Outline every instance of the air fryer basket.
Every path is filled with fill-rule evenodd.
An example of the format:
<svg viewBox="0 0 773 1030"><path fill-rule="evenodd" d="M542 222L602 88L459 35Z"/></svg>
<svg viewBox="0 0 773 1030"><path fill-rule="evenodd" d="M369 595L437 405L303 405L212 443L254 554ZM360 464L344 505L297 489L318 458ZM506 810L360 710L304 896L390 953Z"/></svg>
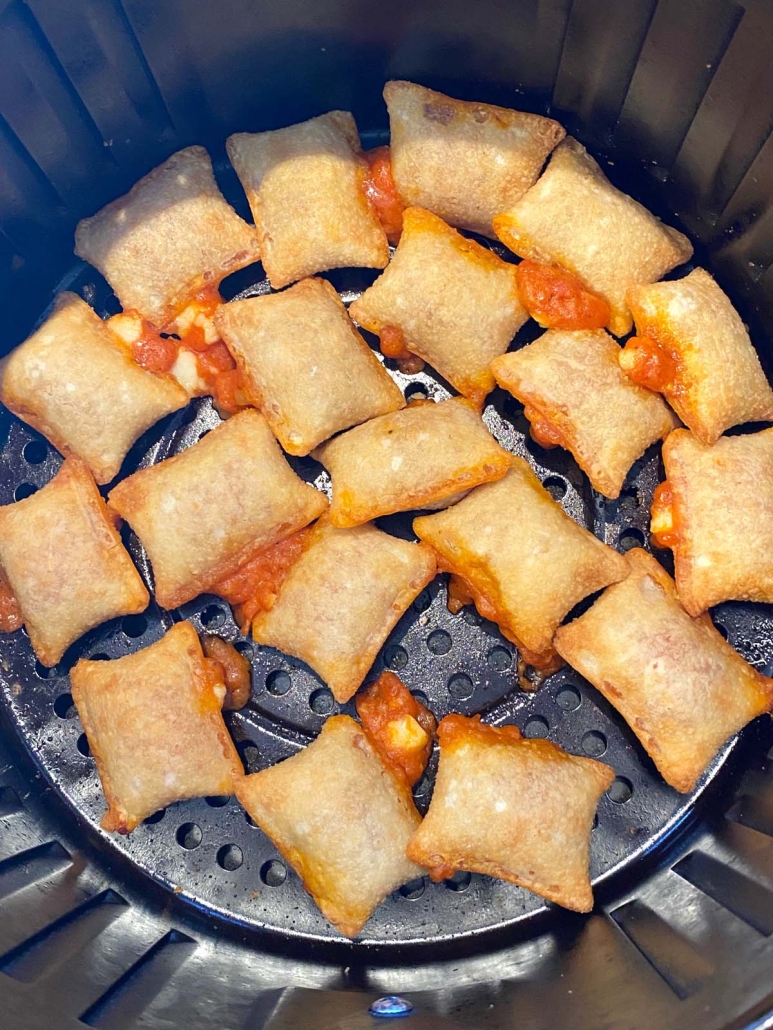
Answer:
<svg viewBox="0 0 773 1030"><path fill-rule="evenodd" d="M510 644L470 609L450 617L443 584L436 580L404 616L375 665L394 669L437 713L479 711L613 764L619 777L601 803L594 839L595 912L587 918L564 912L511 885L467 873L442 884L414 881L385 902L356 944L344 943L326 924L267 840L232 799L200 799L159 812L125 840L98 830L102 806L95 771L69 693L67 671L80 655L117 657L152 642L178 617L235 641L254 661L254 700L229 720L247 769L262 768L304 746L338 705L304 665L241 639L225 604L205 595L176 612L150 611L99 628L76 645L54 671L37 665L23 633L0 639L0 1021L2 1030L144 1027L148 1030L372 1028L369 1004L396 991L415 1005L400 1026L422 1028L722 1028L773 1025L770 975L773 928L773 787L767 764L773 737L768 719L758 721L723 751L696 792L684 799L665 787L630 732L594 690L568 669L549 679L536 695L513 691L516 656ZM210 149L224 193L245 216L247 206L223 153L229 132L279 127L336 107L353 111L368 145L385 140L386 116L379 94L386 78L410 78L459 96L554 114L595 153L612 180L692 235L697 261L715 272L746 318L769 374L773 365L773 169L771 163L773 8L763 0L531 0L410 3L149 0L0 0L0 264L5 352L24 337L62 287L80 292L103 316L118 309L106 282L72 256L72 227L178 148L196 142ZM660 473L656 448L635 465L619 503L594 497L570 456L531 443L520 407L498 390L483 416L507 447L526 456L556 498L579 520L621 551L646 541L649 502ZM0 417L0 504L23 497L50 479L61 459L40 436L7 415ZM127 458L126 472L190 446L218 420L208 401L200 401L151 430ZM729 603L714 613L732 644L768 675L773 664L773 610ZM266 289L259 265L223 283L227 299ZM446 386L432 375L396 376L408 395L446 396ZM348 303L375 275L347 269L328 276ZM300 474L324 487L322 467L304 459L293 462ZM382 520L391 532L410 533L410 519ZM432 771L416 790L419 807L427 805ZM127 529L126 542L146 574L142 549Z"/></svg>

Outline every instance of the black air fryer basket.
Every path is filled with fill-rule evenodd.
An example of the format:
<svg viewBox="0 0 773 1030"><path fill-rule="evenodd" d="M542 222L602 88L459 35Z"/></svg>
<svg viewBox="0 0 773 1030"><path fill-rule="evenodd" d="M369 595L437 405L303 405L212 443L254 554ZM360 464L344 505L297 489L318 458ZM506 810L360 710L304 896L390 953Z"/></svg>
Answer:
<svg viewBox="0 0 773 1030"><path fill-rule="evenodd" d="M52 671L37 664L23 632L0 638L0 1022L1 1030L72 1030L84 1026L157 1030L357 1030L381 1025L368 1008L379 997L400 993L414 1008L396 1025L426 1030L773 1027L773 790L770 720L759 720L724 748L694 794L682 797L665 786L630 731L596 692L569 668L551 677L536 695L516 690L514 647L471 609L450 617L441 580L434 581L402 619L375 665L395 670L438 714L480 712L614 765L618 778L602 800L593 837L594 913L585 918L544 904L526 891L481 875L458 874L445 883L411 882L387 900L353 944L331 930L273 847L233 799L205 798L159 811L126 839L99 830L103 804L92 759L69 693L68 671L80 656L120 656L153 642L180 617L235 642L253 661L253 700L229 721L247 770L263 768L307 744L338 705L305 665L241 638L225 603L207 595L172 613L156 608L103 626L80 640ZM611 179L696 241L696 262L711 269L742 311L769 374L773 365L773 4L764 0L477 0L367 2L352 0L0 0L0 279L4 352L22 340L62 288L78 291L104 316L119 309L107 283L72 255L73 227L175 151L194 142L207 146L226 197L247 217L246 201L224 155L227 134L281 127L335 108L353 111L367 146L387 140L381 89L388 78L407 78L458 96L554 115L594 153ZM521 407L498 391L490 396L484 419L507 447L525 456L567 511L615 548L648 545L648 506L661 471L656 447L636 464L617 503L594 496L570 456L532 443ZM52 477L62 458L32 430L0 414L0 504L25 497ZM128 456L125 472L159 460L194 442L218 420L206 399L154 426ZM769 675L773 664L773 611L763 606L727 604L714 611L716 623L743 656ZM224 281L226 299L267 289L260 265ZM396 377L408 396L447 396L446 386L429 374ZM346 269L328 275L348 303L376 276ZM326 474L309 458L293 462L306 479L324 487ZM415 790L419 808L427 809L433 767ZM127 529L124 539L145 575L148 561ZM393 516L384 526L397 534L410 533L410 520Z"/></svg>

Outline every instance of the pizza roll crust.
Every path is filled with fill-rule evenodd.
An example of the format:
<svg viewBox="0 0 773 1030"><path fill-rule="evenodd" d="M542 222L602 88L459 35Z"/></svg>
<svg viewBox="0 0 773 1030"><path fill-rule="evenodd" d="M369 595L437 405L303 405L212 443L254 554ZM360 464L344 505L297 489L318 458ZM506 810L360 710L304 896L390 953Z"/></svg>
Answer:
<svg viewBox="0 0 773 1030"><path fill-rule="evenodd" d="M346 702L361 684L388 635L420 591L436 574L435 560L430 548L394 538L370 525L338 530L323 520L315 527L313 538L286 577L271 610L256 615L252 628L254 638L260 643L275 647L307 662L329 686L337 701Z"/></svg>
<svg viewBox="0 0 773 1030"><path fill-rule="evenodd" d="M560 438L563 446L571 452L595 489L611 499L617 498L632 464L655 441L663 438L677 425L677 421L658 395L635 385L626 378L619 366L620 346L603 330L570 331L550 330L530 345L496 359L491 365L497 383L538 414Z"/></svg>
<svg viewBox="0 0 773 1030"><path fill-rule="evenodd" d="M384 268L390 256L386 235L363 189L368 167L362 155L356 123L350 112L334 111L286 128L254 134L240 132L228 138L226 145L229 157L247 195L259 237L263 264L274 289L327 269L350 266Z"/></svg>
<svg viewBox="0 0 773 1030"><path fill-rule="evenodd" d="M419 538L438 553L441 566L459 576L487 603L486 617L494 617L505 635L529 654L525 659L538 666L550 666L556 656L551 640L562 619L582 598L626 576L628 570L623 558L574 522L550 496L524 460L512 456L510 470L502 480L479 487L447 511L414 519L413 527Z"/></svg>
<svg viewBox="0 0 773 1030"><path fill-rule="evenodd" d="M583 913L591 910L594 901L589 877L590 837L598 800L614 779L614 770L594 760L572 756L548 740L520 739L518 733L506 734L501 731L515 728L482 726L475 720L453 715L440 723L440 760L431 804L427 814L408 845L407 854L413 860L429 867L433 878L450 875L452 869L462 869L492 875L524 887L557 904Z"/></svg>
<svg viewBox="0 0 773 1030"><path fill-rule="evenodd" d="M703 444L712 444L731 426L750 421L773 420L773 394L744 324L728 298L708 273L700 268L679 280L632 288L627 297L636 323L637 334L666 352L676 370L676 380L663 382L662 392L681 419ZM620 358L625 370L627 354L625 350Z"/></svg>
<svg viewBox="0 0 773 1030"><path fill-rule="evenodd" d="M258 234L254 228L243 221L223 198L214 178L211 161L204 147L194 146L181 150L137 182L130 192L79 223L75 235L75 253L98 269L109 282L125 310L135 309L157 327L164 327L202 286L215 286L228 274L259 260Z"/></svg>
<svg viewBox="0 0 773 1030"><path fill-rule="evenodd" d="M406 204L428 208L452 225L494 237L492 222L494 216L511 207L534 184L549 153L566 134L559 122L541 116L490 105L456 100L411 82L395 80L387 83L383 91L390 119L392 172L399 191Z"/></svg>
<svg viewBox="0 0 773 1030"><path fill-rule="evenodd" d="M754 670L719 635L708 616L693 620L678 603L674 584L656 560L644 550L634 549L625 555L631 572L625 580L609 588L583 616L558 630L554 643L560 654L602 693L628 723L668 784L684 794L690 792L722 744L756 716L770 710L773 699L773 682Z"/></svg>
<svg viewBox="0 0 773 1030"><path fill-rule="evenodd" d="M424 507L450 498L479 484L501 478L509 468L510 456L493 438L473 403L462 397L436 403L431 402L412 404L401 411L380 417L341 435L317 448L313 455L329 470L333 484L333 496L330 512L330 523L340 527L353 526L387 514Z"/></svg>
<svg viewBox="0 0 773 1030"><path fill-rule="evenodd" d="M407 349L429 363L460 392L480 402L494 387L494 379L488 367L492 359L506 352L512 338L528 317L518 297L515 266L503 261L486 248L461 236L435 215L416 207L404 211L402 236L393 257L383 274L350 306L351 316L367 329L381 335L384 329L401 331Z"/></svg>
<svg viewBox="0 0 773 1030"><path fill-rule="evenodd" d="M700 443L688 430L677 430L668 437L663 448L663 459L671 498L670 515L677 588L681 602L690 614L697 615L724 600L743 600L773 603L773 428L754 434L721 438L711 446ZM653 532L657 528L653 507Z"/></svg>
<svg viewBox="0 0 773 1030"><path fill-rule="evenodd" d="M175 624L161 640L132 655L109 661L80 660L71 672L72 693L96 763L108 807L101 824L105 830L128 833L150 815L172 803L194 797L232 794L237 780L243 776L242 766L220 712L225 695L220 666L204 657L195 629L188 621Z"/></svg>
<svg viewBox="0 0 773 1030"><path fill-rule="evenodd" d="M352 938L358 934L375 908L395 889L423 872L405 857L405 847L420 821L409 790L380 760L360 726L346 715L329 717L317 739L298 754L270 768L242 779L235 788L239 801L293 867L325 916L343 934Z"/></svg>
<svg viewBox="0 0 773 1030"><path fill-rule="evenodd" d="M186 392L169 376L157 375L138 366L122 342L87 304L75 294L66 292L58 294L53 313L42 326L0 363L0 400L16 415L39 431L65 456L77 455L87 463L99 485L113 480L133 443L155 422L188 403Z"/></svg>
<svg viewBox="0 0 773 1030"><path fill-rule="evenodd" d="M132 526L149 555L153 567L156 597L161 607L172 608L198 595L225 577L262 550L313 521L327 508L327 497L302 481L289 467L263 416L250 408L229 419L183 453L138 472L118 484L109 495L109 505Z"/></svg>
<svg viewBox="0 0 773 1030"><path fill-rule="evenodd" d="M597 164L576 140L567 137L555 150L543 175L518 203L493 219L497 236L520 257L561 265L575 274L587 288L606 299L611 307L610 331L618 337L631 330L632 321L626 298L629 288L638 284L654 282L692 255L693 249L688 239L676 230L664 225L641 205L612 186Z"/></svg>
<svg viewBox="0 0 773 1030"><path fill-rule="evenodd" d="M223 306L214 321L241 370L250 393L285 450L292 455L304 455L336 433L380 415L400 409L405 403L403 394L353 325L335 289L323 279L306 279L281 293L235 301Z"/></svg>
<svg viewBox="0 0 773 1030"><path fill-rule="evenodd" d="M143 611L149 602L148 592L122 543L86 464L77 457L67 458L52 481L28 498L0 508L0 561L24 619L32 646L39 660L49 668L57 663L71 644L90 629L110 619Z"/></svg>

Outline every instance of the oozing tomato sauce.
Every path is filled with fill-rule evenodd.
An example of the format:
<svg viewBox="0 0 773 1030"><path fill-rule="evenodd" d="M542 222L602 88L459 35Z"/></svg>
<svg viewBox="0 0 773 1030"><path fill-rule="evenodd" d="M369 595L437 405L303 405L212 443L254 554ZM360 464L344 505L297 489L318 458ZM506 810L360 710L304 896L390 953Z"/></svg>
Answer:
<svg viewBox="0 0 773 1030"><path fill-rule="evenodd" d="M398 326L386 325L381 328L379 335L381 352L386 357L396 360L401 371L405 374L414 374L424 369L424 361L419 357L408 350L404 334Z"/></svg>
<svg viewBox="0 0 773 1030"><path fill-rule="evenodd" d="M4 574L0 570L0 632L11 633L21 628L24 621L16 598Z"/></svg>
<svg viewBox="0 0 773 1030"><path fill-rule="evenodd" d="M675 547L679 539L679 534L675 515L673 491L669 482L665 481L657 486L654 492L651 513L652 540L656 547L663 549ZM663 527L660 531L656 528L659 523Z"/></svg>
<svg viewBox="0 0 773 1030"><path fill-rule="evenodd" d="M474 604L474 598L467 583L459 576L455 574L451 574L448 584L447 593L447 607L450 613L456 615L461 611L463 607Z"/></svg>
<svg viewBox="0 0 773 1030"><path fill-rule="evenodd" d="M365 152L364 157L368 166L368 171L363 184L365 192L373 206L390 243L396 244L399 240L402 229L402 218L405 205L400 197L392 175L390 146L383 146Z"/></svg>
<svg viewBox="0 0 773 1030"><path fill-rule="evenodd" d="M538 410L527 403L524 407L524 415L530 424L530 436L542 447L548 449L558 446L566 446L564 437L560 430Z"/></svg>
<svg viewBox="0 0 773 1030"><path fill-rule="evenodd" d="M222 670L223 681L226 688L226 696L223 707L230 710L240 709L248 702L251 692L251 667L249 661L236 650L234 646L221 638L213 635L204 635L201 639L202 648L206 657L218 663Z"/></svg>
<svg viewBox="0 0 773 1030"><path fill-rule="evenodd" d="M621 355L620 363L627 376L638 385L651 390L677 396L684 388L683 376L684 366L678 353L650 336L631 337L626 344Z"/></svg>
<svg viewBox="0 0 773 1030"><path fill-rule="evenodd" d="M543 264L526 259L520 262L516 269L517 284L521 302L535 320L545 328L572 330L603 328L610 319L610 307L606 300L586 289L574 274L558 266Z"/></svg>
<svg viewBox="0 0 773 1030"><path fill-rule="evenodd" d="M494 726L482 723L479 715L468 717L455 713L443 718L438 726L437 734L441 749L457 747L469 742L491 745L511 744L521 740L522 736L517 727L512 725L500 726Z"/></svg>
<svg viewBox="0 0 773 1030"><path fill-rule="evenodd" d="M143 334L132 346L132 351L135 361L145 369L160 374L169 372L177 359L180 345L180 341L171 337L163 337L143 321Z"/></svg>
<svg viewBox="0 0 773 1030"><path fill-rule="evenodd" d="M404 778L410 787L417 782L423 773L431 752L436 723L434 716L416 700L407 688L393 672L385 671L356 697L356 708L366 734L384 761Z"/></svg>

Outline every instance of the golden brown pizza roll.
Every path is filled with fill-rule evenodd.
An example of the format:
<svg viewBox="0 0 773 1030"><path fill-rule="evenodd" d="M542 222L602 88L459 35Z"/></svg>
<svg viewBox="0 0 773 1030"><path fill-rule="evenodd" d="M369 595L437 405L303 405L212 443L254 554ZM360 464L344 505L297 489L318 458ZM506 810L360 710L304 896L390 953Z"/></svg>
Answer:
<svg viewBox="0 0 773 1030"><path fill-rule="evenodd" d="M404 406L403 394L353 325L336 290L323 279L306 279L282 293L255 297L223 305L216 317L216 324L240 368L252 399L261 409L284 449L294 455L305 455L333 434Z"/></svg>
<svg viewBox="0 0 773 1030"><path fill-rule="evenodd" d="M510 472L500 481L479 487L447 511L414 519L413 529L437 553L439 568L462 580L481 614L498 624L504 634L519 648L525 661L546 672L559 666L551 640L562 619L581 599L628 574L624 559L572 520L550 496L524 460L512 456Z"/></svg>
<svg viewBox="0 0 773 1030"><path fill-rule="evenodd" d="M244 770L220 713L226 693L220 665L204 657L194 626L184 621L174 625L160 640L136 653L111 661L80 660L71 672L72 694L99 774L108 809L101 823L104 829L127 834L149 816L172 803L201 796L231 795Z"/></svg>
<svg viewBox="0 0 773 1030"><path fill-rule="evenodd" d="M109 493L109 505L132 526L148 554L153 567L156 598L162 607L173 608L199 594L234 571L260 551L311 522L327 508L326 496L303 482L289 467L264 418L255 410L246 410L226 421L182 453L136 473L120 483Z"/></svg>
<svg viewBox="0 0 773 1030"><path fill-rule="evenodd" d="M673 549L677 589L681 603L694 616L725 600L748 600L773 604L773 428L754 434L721 438L711 446L700 443L690 431L678 430L669 435L662 449L667 480L657 488L653 503L651 528L655 545Z"/></svg>
<svg viewBox="0 0 773 1030"><path fill-rule="evenodd" d="M598 802L615 777L612 768L591 759L572 756L548 740L523 739L515 726L493 727L455 713L442 720L438 728L441 758L429 811L409 843L406 854L416 862L429 867L431 879L449 878L456 869L480 872L518 884L555 903L582 913L592 910L593 900L589 871L591 829Z"/></svg>
<svg viewBox="0 0 773 1030"><path fill-rule="evenodd" d="M625 295L632 286L656 281L671 269L689 259L694 250L688 239L675 229L664 225L641 205L612 186L597 164L576 140L567 137L554 151L546 171L533 187L511 208L494 218L494 227L498 237L519 256L544 263L561 265L576 275L585 287L607 300L611 307L610 331L619 337L628 333L633 323Z"/></svg>
<svg viewBox="0 0 773 1030"><path fill-rule="evenodd" d="M144 611L150 597L118 534L86 464L80 458L68 457L52 481L28 498L0 508L0 563L19 607L35 653L43 665L54 666L74 641L92 628L112 618Z"/></svg>
<svg viewBox="0 0 773 1030"><path fill-rule="evenodd" d="M418 594L436 574L435 560L430 548L393 537L370 525L338 530L322 519L313 531L300 558L287 573L271 609L257 614L252 625L253 637L260 643L275 647L308 663L327 683L337 701L346 702L359 687L391 630Z"/></svg>
<svg viewBox="0 0 773 1030"><path fill-rule="evenodd" d="M115 478L129 449L142 433L161 418L188 403L187 393L169 376L157 375L137 366L124 342L76 294L65 292L58 295L53 312L42 326L0 363L0 400L16 415L45 435L63 454L80 456L88 465L100 485Z"/></svg>
<svg viewBox="0 0 773 1030"><path fill-rule="evenodd" d="M720 636L707 615L693 620L679 604L673 582L651 554L636 548L625 556L631 572L625 580L610 587L583 616L556 632L555 645L560 654L604 695L628 723L668 784L684 794L690 792L722 744L747 723L773 706L773 682L754 670Z"/></svg>
<svg viewBox="0 0 773 1030"><path fill-rule="evenodd" d="M351 316L365 328L379 335L399 333L406 349L428 362L461 393L481 403L495 385L489 366L491 360L505 352L516 332L529 318L518 297L515 266L503 261L489 250L457 233L435 215L420 208L408 208L403 215L403 229L396 252L383 274L350 307Z"/></svg>
<svg viewBox="0 0 773 1030"><path fill-rule="evenodd" d="M143 178L129 192L78 224L75 239L75 254L95 266L109 282L125 310L134 309L159 328L171 320L203 286L216 286L226 275L259 259L257 230L243 221L223 198L214 179L211 161L205 149L194 145L175 154Z"/></svg>
<svg viewBox="0 0 773 1030"><path fill-rule="evenodd" d="M417 205L432 211L452 225L489 236L495 236L492 226L493 216L510 209L535 182L548 155L565 135L563 127L553 119L491 105L457 100L405 80L386 83L384 94L390 120L392 172L401 196L408 205Z"/></svg>
<svg viewBox="0 0 773 1030"><path fill-rule="evenodd" d="M327 269L350 266L384 268L389 258L388 241L375 211L366 195L364 186L368 171L361 149L356 123L350 112L334 111L286 128L254 134L238 133L227 138L227 152L247 196L260 240L262 261L273 287L277 288Z"/></svg>
<svg viewBox="0 0 773 1030"><path fill-rule="evenodd" d="M632 381L663 394L685 424L703 444L713 444L729 427L749 421L773 420L773 395L745 326L729 299L705 270L696 269L683 279L632 288L627 296L636 324L637 336L629 341L620 355L620 364Z"/></svg>
<svg viewBox="0 0 773 1030"><path fill-rule="evenodd" d="M452 398L436 404L432 402L415 403L396 413L382 416L343 434L317 448L314 455L329 470L333 485L333 497L330 512L331 524L342 527L356 525L390 513L433 506L481 483L501 478L509 468L510 456L493 438L473 403L463 398Z"/></svg>
<svg viewBox="0 0 773 1030"><path fill-rule="evenodd" d="M358 723L347 715L329 717L316 740L296 755L272 767L241 779L235 788L238 800L296 871L323 914L344 936L356 937L376 907L394 890L423 871L405 857L405 846L421 820L406 784L383 764Z"/></svg>
<svg viewBox="0 0 773 1030"><path fill-rule="evenodd" d="M603 330L568 331L550 330L530 345L493 360L492 370L499 385L511 393L525 405L525 414L531 425L531 436L544 447L561 446L570 451L597 491L610 498L617 498L630 467L653 442L665 436L679 423L657 394L632 384L622 372L619 365L620 346Z"/></svg>

